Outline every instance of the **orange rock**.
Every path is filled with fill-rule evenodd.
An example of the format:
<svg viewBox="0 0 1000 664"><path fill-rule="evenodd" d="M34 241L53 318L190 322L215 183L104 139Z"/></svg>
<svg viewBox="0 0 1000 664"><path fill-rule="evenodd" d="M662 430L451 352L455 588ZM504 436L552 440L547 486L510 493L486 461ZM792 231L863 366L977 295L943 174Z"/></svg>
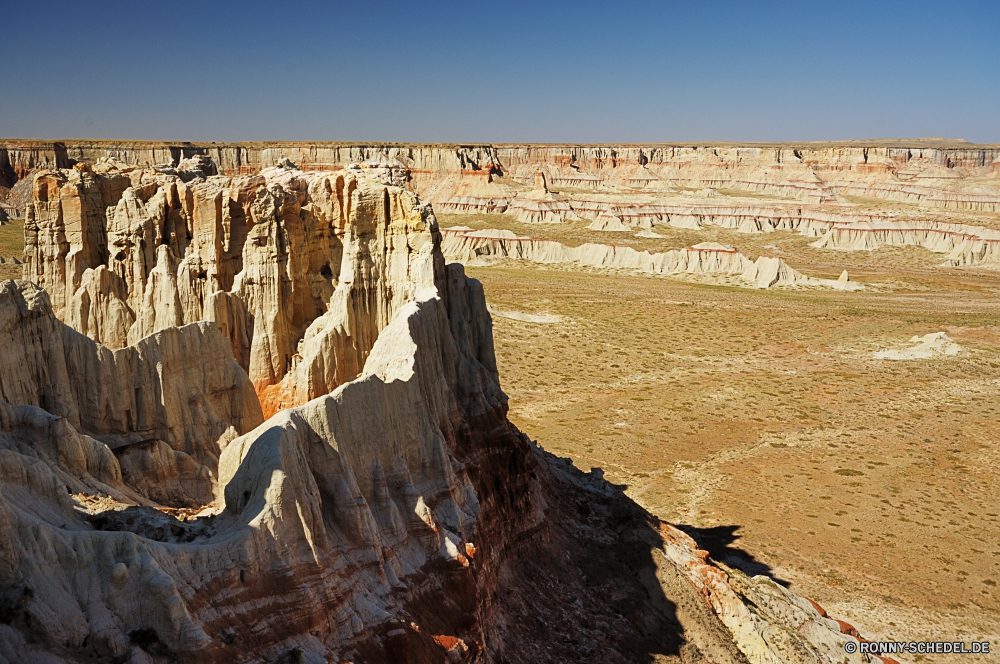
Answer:
<svg viewBox="0 0 1000 664"><path fill-rule="evenodd" d="M449 650L459 644L461 640L453 636L443 635L436 635L431 638L444 648Z"/></svg>
<svg viewBox="0 0 1000 664"><path fill-rule="evenodd" d="M828 617L827 613L824 608L810 598L806 598L809 602L819 614L822 617Z"/></svg>
<svg viewBox="0 0 1000 664"><path fill-rule="evenodd" d="M862 640L858 632L854 626L844 621L838 619L834 619L838 624L840 628L842 634L849 635Z"/></svg>

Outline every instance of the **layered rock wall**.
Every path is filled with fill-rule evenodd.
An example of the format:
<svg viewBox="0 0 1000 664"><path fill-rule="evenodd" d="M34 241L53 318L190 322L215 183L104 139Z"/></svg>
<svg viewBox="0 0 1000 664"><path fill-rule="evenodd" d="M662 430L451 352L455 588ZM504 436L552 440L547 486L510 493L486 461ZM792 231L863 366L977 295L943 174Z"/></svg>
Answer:
<svg viewBox="0 0 1000 664"><path fill-rule="evenodd" d="M585 475L540 449L510 424L493 351L492 326L481 285L444 260L441 236L429 207L399 185L419 182L412 171L384 160L336 171L302 172L283 155L279 167L241 175L224 175L199 152L153 169L129 165L126 154L39 174L26 222L26 281L2 283L0 302L0 614L0 662L336 661L411 662L647 661L663 656L690 663L869 662L866 655L844 655L849 636L807 602L761 578L745 580L712 563L691 539L643 511L595 472ZM655 256L597 244L574 250L552 243L452 233L447 249L463 255L590 260L604 267L729 274L765 286L803 277L777 261L752 263L729 246L702 246ZM454 166L486 185L495 184L492 152L425 162L443 173ZM544 179L530 200L552 204Z"/></svg>
<svg viewBox="0 0 1000 664"><path fill-rule="evenodd" d="M84 414L61 418L29 402L61 410L73 397L67 375L50 375L48 383L9 385L10 366L1 371L4 400L0 400L0 449L5 469L0 480L0 528L10 536L0 546L0 598L10 619L0 626L0 657L29 658L41 652L106 659L165 656L194 662L279 660L293 650L321 658L396 661L472 661L486 646L481 625L505 549L542 522L544 501L529 471L533 465L527 444L505 420L506 398L500 390L493 356L491 327L481 288L457 266L450 267L439 289L432 285L417 293L375 340L361 376L324 397L287 411L225 445L218 463L217 508L210 517L185 523L133 504L139 492L162 487L150 462L114 455L106 444L77 433L92 423ZM35 366L63 362L64 348L36 340L62 336L104 351L93 363L96 371L113 369L132 348L112 353L54 321L42 291L25 282L5 282L2 298L6 347L21 351L10 361ZM178 367L160 376L164 389L173 390L193 369ZM192 330L222 338L211 324L170 329L142 342ZM209 353L189 344L189 360L200 366ZM145 358L148 370L169 366L167 359ZM183 473L174 483L192 479Z"/></svg>
<svg viewBox="0 0 1000 664"><path fill-rule="evenodd" d="M110 350L56 320L46 293L30 282L0 282L0 341L6 351L0 357L0 401L32 406L65 419L67 426L96 438L120 456L139 458L151 455L174 466L160 478L165 483L175 482L182 473L177 464L188 468L194 493L181 490L160 494L161 501L170 504L191 504L211 502L220 453L228 441L258 425L263 419L259 403L244 370L232 359L229 343L214 324L204 323L167 328L124 349Z"/></svg>
<svg viewBox="0 0 1000 664"><path fill-rule="evenodd" d="M585 267L616 270L624 270L653 275L691 275L733 278L734 283L759 288L790 286L811 286L833 288L840 290L859 290L861 286L843 279L839 281L809 277L793 269L779 258L760 256L755 262L732 246L709 242L682 249L659 253L640 251L624 246L590 243L572 247L553 241L517 236L509 232L488 230L472 232L468 227L442 228L444 238L442 249L447 257L463 263L488 262L503 259L525 260L543 264L574 264Z"/></svg>
<svg viewBox="0 0 1000 664"><path fill-rule="evenodd" d="M94 163L110 157L134 165L174 164L199 155L210 158L227 176L255 174L289 159L305 170L340 170L355 162L398 172L398 177L427 201L457 206L475 203L477 212L504 206L513 196L496 177L503 176L512 182L530 187L540 170L553 188L654 191L673 186L697 188L716 187L794 197L815 202L833 201L837 194L860 195L950 209L997 211L1000 197L995 180L1000 148L945 141L912 141L833 144L689 145L591 145L491 144L449 145L329 143L262 143L218 144L94 141L51 142L7 141L0 144L0 171L7 187L39 167L69 168L74 162Z"/></svg>
<svg viewBox="0 0 1000 664"><path fill-rule="evenodd" d="M0 661L256 662L261 661L471 662L636 661L659 654L719 663L844 662L844 643L852 639L806 602L764 579L734 579L710 562L688 537L645 513L596 475L585 476L536 448L506 420L506 399L499 387L489 317L480 285L451 264L440 287L428 286L403 305L374 342L360 376L317 399L278 414L222 448L214 501L199 517L182 520L143 504L143 491L198 488L187 467L168 483L158 481L166 462L148 445L146 458L116 455L104 444L35 405L0 403L0 563ZM0 304L9 309L4 327L26 351L43 316L44 294L31 284L7 282ZM597 565L625 603L610 601L604 584L595 586L581 570ZM58 361L57 346L40 348L37 358ZM172 331L199 330L222 337L211 325L188 326ZM170 389L188 371L160 378ZM67 387L58 382L39 390L44 396ZM848 663L868 662L856 654Z"/></svg>
<svg viewBox="0 0 1000 664"><path fill-rule="evenodd" d="M411 193L382 182L391 174L362 172L306 173L293 168L267 169L260 175L231 178L211 175L211 162L189 160L175 168L141 169L110 159L95 165L39 173L34 181L35 195L25 220L25 277L49 291L57 317L110 348L120 348L163 329L202 320L215 321L229 338L234 355L250 375L268 414L326 393L358 375L378 333L419 289L443 283L443 260L433 250L438 239L434 215Z"/></svg>

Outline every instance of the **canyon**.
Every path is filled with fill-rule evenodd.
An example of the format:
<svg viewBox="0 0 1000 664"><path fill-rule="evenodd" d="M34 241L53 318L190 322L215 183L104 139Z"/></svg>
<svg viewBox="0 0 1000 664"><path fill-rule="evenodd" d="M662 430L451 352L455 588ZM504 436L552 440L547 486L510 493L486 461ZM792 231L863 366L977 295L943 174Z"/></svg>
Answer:
<svg viewBox="0 0 1000 664"><path fill-rule="evenodd" d="M634 414L652 389L665 414L685 394L631 365L702 349L684 360L684 374L730 364L720 331L751 335L743 312L755 307L770 339L738 353L767 372L813 372L784 335L788 321L765 327L775 311L801 307L805 318L935 296L958 298L976 316L950 312L940 321L962 345L907 322L914 340L946 351L866 351L865 360L961 362L983 392L995 395L995 271L1000 265L1000 147L933 140L858 144L637 146L324 144L181 144L111 141L0 141L0 174L11 228L22 236L0 252L20 260L0 289L0 440L1 452L0 661L493 662L871 662L871 655L844 652L846 643L887 633L840 593L807 577L790 585L774 569L722 554L710 535L709 504L725 485L757 494L717 468L778 450L823 424L806 412L774 424L776 403L725 418L744 433L687 437L678 421L637 434ZM581 350L636 335L620 363L588 358L578 377L539 375L536 364L577 362L570 333ZM610 400L596 424L632 437L626 445L582 431L578 402ZM605 330L608 302L667 311L655 324L618 312ZM961 602L970 611L996 616L995 583ZM965 633L990 636L995 618L951 618ZM647 349L643 336L698 309L690 330L663 329ZM761 379L734 369L724 385L748 392ZM987 426L971 437L987 457L994 442ZM874 490L903 483L896 477L865 482ZM927 319L927 305L915 305L909 320ZM755 440L751 450L731 445L744 434ZM716 319L728 307L742 323Z"/></svg>

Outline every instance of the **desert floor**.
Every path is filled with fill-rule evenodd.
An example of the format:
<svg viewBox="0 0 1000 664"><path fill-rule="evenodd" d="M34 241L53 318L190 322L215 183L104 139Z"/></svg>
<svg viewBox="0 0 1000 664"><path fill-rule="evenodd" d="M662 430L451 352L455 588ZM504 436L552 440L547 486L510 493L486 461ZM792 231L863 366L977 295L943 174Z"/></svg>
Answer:
<svg viewBox="0 0 1000 664"><path fill-rule="evenodd" d="M494 331L502 385L510 397L511 420L547 450L573 459L585 471L597 466L648 510L683 527L718 560L751 573L766 574L822 604L835 617L851 621L869 640L990 640L1000 651L1000 481L1000 398L1000 274L938 267L943 257L918 248L890 248L869 252L829 252L808 247L810 240L790 231L749 236L721 230L680 231L658 228L665 238L642 241L641 248L663 251L710 239L734 244L748 256L778 255L806 274L835 277L845 268L868 289L851 293L822 290L758 290L695 283L677 278L630 275L508 261L466 269L483 283L494 314ZM583 225L531 226L501 215L440 217L442 225L499 228L574 244L584 240L634 244L632 235L590 232ZM911 347L910 337L943 331L964 348L958 355L916 360L875 360L875 351ZM916 661L977 661L976 656L917 656Z"/></svg>
<svg viewBox="0 0 1000 664"><path fill-rule="evenodd" d="M837 277L845 267L867 290L849 293L825 290L757 290L660 277L508 261L467 267L467 272L483 282L492 309L501 383L510 397L511 420L547 450L572 458L581 469L600 467L636 501L665 520L681 525L717 560L752 574L764 574L815 600L873 640L988 640L1000 651L1000 434L1000 273L939 267L943 257L918 248L888 248L870 252L821 251L808 246L814 240L789 231L747 236L720 229L694 231L657 227L662 240L586 230L586 223L530 226L505 215L439 215L440 224L493 228L575 244L591 240L662 252L709 240L733 244L749 257L778 256L809 276ZM878 360L875 351L911 347L910 337L943 331L964 348L958 355L916 360ZM0 225L0 257L21 256L23 224ZM915 661L990 661L988 656L917 656ZM20 266L0 264L0 279L20 276Z"/></svg>

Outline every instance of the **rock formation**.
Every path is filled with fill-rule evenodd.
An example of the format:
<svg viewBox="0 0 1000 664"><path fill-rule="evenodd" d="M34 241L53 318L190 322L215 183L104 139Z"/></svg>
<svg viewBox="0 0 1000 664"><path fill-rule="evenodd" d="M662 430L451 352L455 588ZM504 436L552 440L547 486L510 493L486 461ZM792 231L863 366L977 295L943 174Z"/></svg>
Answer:
<svg viewBox="0 0 1000 664"><path fill-rule="evenodd" d="M49 291L57 317L108 347L119 348L165 328L202 320L216 321L230 339L235 357L247 371L269 415L279 409L308 401L357 376L379 331L416 292L441 278L443 267L432 251L436 229L430 210L407 191L384 184L379 172L304 173L293 168L267 168L261 175L230 178L211 175L215 168L204 161L190 160L175 168L137 169L112 161L70 170L44 171L35 176L35 198L27 213L24 276Z"/></svg>
<svg viewBox="0 0 1000 664"><path fill-rule="evenodd" d="M823 287L841 290L860 290L862 286L844 279L833 280L809 277L791 268L780 258L759 257L756 261L752 261L732 246L711 242L700 243L684 249L652 254L647 251L637 251L629 247L590 243L571 248L559 242L517 236L509 231L486 230L473 232L467 227L442 228L443 239L442 250L447 258L465 263L486 262L507 258L546 264L572 264L593 268L625 270L654 275L710 275L721 279L732 278L740 285L762 288L781 286L800 286Z"/></svg>
<svg viewBox="0 0 1000 664"><path fill-rule="evenodd" d="M874 250L884 246L919 246L934 252L948 254L943 264L947 266L977 266L1000 269L1000 231L979 226L931 221L909 220L905 221L885 220L845 220L837 222L832 222L827 232L812 245L818 248L848 250Z"/></svg>
<svg viewBox="0 0 1000 664"><path fill-rule="evenodd" d="M245 183L216 182L231 206L234 186L253 187L245 177L296 164L304 170L343 171L411 190L446 214L507 213L526 223L560 223L581 219L593 221L598 228L673 226L694 229L710 224L749 233L796 229L819 238L833 228L860 221L922 231L925 225L948 227L941 232L976 235L945 262L946 266L999 265L988 226L912 216L856 214L846 197L907 205L934 213L993 214L1000 212L999 147L936 139L833 144L589 146L583 145L434 145L311 143L212 144L93 141L58 142L0 141L0 186L16 188L40 169L69 169L75 163L134 165L190 180L196 172L208 178L218 173ZM80 224L90 227L119 196L109 174L99 175L105 186L100 203L82 183L77 197L92 221ZM903 233L872 240L872 244L896 243L940 246L939 233L926 240ZM23 194L12 195L9 202L18 210L30 207ZM732 200L733 194L773 198L764 205L751 198ZM857 246L857 237L846 243L833 237L828 246ZM228 249L227 260L238 264L241 256ZM190 201L170 201L189 212ZM60 311L63 304L53 290L54 303Z"/></svg>
<svg viewBox="0 0 1000 664"><path fill-rule="evenodd" d="M215 496L195 518L177 518L155 504L181 490L197 507L197 476L189 458L168 457L163 441L142 441L125 455L38 406L9 401L54 403L64 381L5 389L0 411L3 478L0 482L3 522L0 649L4 661L69 661L88 656L101 661L273 661L291 657L314 661L536 661L536 647L560 661L631 661L645 652L677 653L686 661L743 662L842 661L843 643L851 639L804 601L762 579L741 580L710 564L687 536L647 515L597 475L583 475L535 448L507 422L493 355L489 320L481 288L453 264L440 287L426 287L398 311L373 344L361 375L320 398L283 412L223 446L212 482ZM82 345L97 345L53 320L43 294L31 284L6 282L2 303L12 344L37 350L37 360L57 361L66 349L34 343L29 336L46 324ZM578 566L607 565L609 555L623 557L606 579L630 608L613 610L605 587L588 582ZM552 643L530 615L545 615L547 629L574 629L573 641ZM209 334L224 352L229 346L212 324L195 324L170 331ZM191 372L168 372L160 379L171 391ZM588 535L581 540L577 511L589 503ZM108 350L94 368L118 363ZM642 551L638 568L624 560ZM80 429L93 425L81 415Z"/></svg>
<svg viewBox="0 0 1000 664"><path fill-rule="evenodd" d="M928 359L943 356L953 356L962 352L962 347L956 343L944 332L938 332L919 336L915 336L910 339L911 347L903 349L892 349L875 352L872 356L876 359L903 360Z"/></svg>
<svg viewBox="0 0 1000 664"><path fill-rule="evenodd" d="M721 188L796 198L811 203L833 202L845 194L913 203L935 209L1000 211L1000 187L996 179L1000 147L974 145L958 141L929 139L859 143L723 145L520 145L514 144L450 145L315 143L174 144L150 142L95 141L50 142L40 141L0 141L0 185L9 186L37 168L70 168L75 161L94 163L107 157L138 165L180 164L184 159L206 156L227 176L256 174L287 159L305 170L337 171L354 164L381 169L432 202L440 212L454 211L449 206L461 206L466 212L486 212L506 206L521 191L530 190L541 172L548 188L600 191L667 191L679 187L701 190Z"/></svg>
<svg viewBox="0 0 1000 664"><path fill-rule="evenodd" d="M228 342L214 324L201 323L165 329L132 346L113 351L70 329L55 318L47 294L29 282L5 281L0 286L0 334L5 351L0 357L0 396L6 403L32 405L62 419L66 426L99 439L115 454L126 457L155 442L159 454L175 465L178 459L203 478L196 492L211 501L213 478L217 472L219 456L227 441L262 422L261 408L243 369L233 361ZM179 491L176 502L182 505L197 502Z"/></svg>
<svg viewBox="0 0 1000 664"><path fill-rule="evenodd" d="M595 470L586 475L546 452L510 425L493 349L492 325L482 287L457 264L446 265L438 225L429 206L399 186L401 169L385 155L343 170L301 172L301 153L285 154L263 172L223 175L197 153L167 160L153 149L157 169L127 166L124 151L99 162L39 173L25 224L25 280L0 284L0 618L0 662L424 662L647 661L656 656L723 663L870 662L868 655L845 655L843 644L856 639L809 602L759 576L752 579L713 563L691 538L642 510ZM445 248L476 256L517 255L534 260L588 260L600 267L727 274L765 286L806 279L774 258L751 262L730 246L705 244L656 256L598 244L575 248L498 233L461 231L443 234ZM474 168L492 178L492 152Z"/></svg>

